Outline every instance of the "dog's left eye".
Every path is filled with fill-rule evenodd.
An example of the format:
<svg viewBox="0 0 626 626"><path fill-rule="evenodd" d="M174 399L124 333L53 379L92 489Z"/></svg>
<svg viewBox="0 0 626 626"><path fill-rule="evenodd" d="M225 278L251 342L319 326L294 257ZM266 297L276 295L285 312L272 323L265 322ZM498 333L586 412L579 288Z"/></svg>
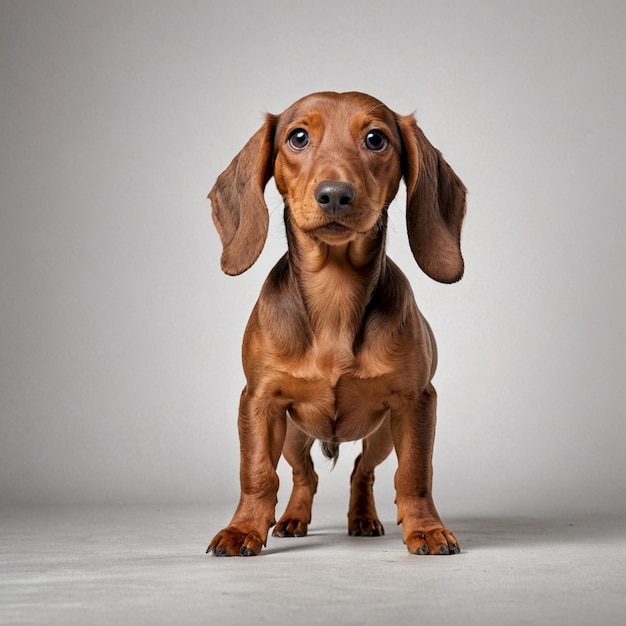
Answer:
<svg viewBox="0 0 626 626"><path fill-rule="evenodd" d="M309 136L306 130L301 128L297 128L290 133L288 138L288 142L291 148L298 151L302 150L308 146L309 142Z"/></svg>
<svg viewBox="0 0 626 626"><path fill-rule="evenodd" d="M370 130L365 137L365 145L368 150L375 152L380 152L384 151L387 147L389 143L388 139L381 131L377 130Z"/></svg>

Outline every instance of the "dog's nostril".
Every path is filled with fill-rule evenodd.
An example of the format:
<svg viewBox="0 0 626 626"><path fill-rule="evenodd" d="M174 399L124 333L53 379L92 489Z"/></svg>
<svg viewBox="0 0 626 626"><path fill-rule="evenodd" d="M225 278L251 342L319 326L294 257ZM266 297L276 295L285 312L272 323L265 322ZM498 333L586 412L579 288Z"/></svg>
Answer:
<svg viewBox="0 0 626 626"><path fill-rule="evenodd" d="M316 186L315 197L322 210L332 215L336 215L345 212L354 201L356 196L356 191L353 185L347 182L335 181L323 181Z"/></svg>

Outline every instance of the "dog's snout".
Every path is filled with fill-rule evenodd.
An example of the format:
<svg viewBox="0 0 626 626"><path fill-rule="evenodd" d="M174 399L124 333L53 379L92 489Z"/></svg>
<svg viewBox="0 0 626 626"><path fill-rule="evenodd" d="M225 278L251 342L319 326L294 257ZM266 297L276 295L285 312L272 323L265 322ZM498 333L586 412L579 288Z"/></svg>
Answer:
<svg viewBox="0 0 626 626"><path fill-rule="evenodd" d="M333 181L323 181L315 188L315 197L317 202L324 211L331 215L338 215L344 213L354 201L356 196L356 191L353 185L347 182Z"/></svg>

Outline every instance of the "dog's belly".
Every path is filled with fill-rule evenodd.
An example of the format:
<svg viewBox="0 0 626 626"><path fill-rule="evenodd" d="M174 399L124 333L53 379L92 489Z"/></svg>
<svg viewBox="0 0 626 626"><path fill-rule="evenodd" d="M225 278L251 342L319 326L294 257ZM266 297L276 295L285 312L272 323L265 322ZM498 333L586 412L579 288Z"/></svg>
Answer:
<svg viewBox="0 0 626 626"><path fill-rule="evenodd" d="M299 380L296 386L298 391L292 396L288 411L293 422L302 430L312 437L320 440L337 443L358 440L368 436L379 427L390 409L389 398L394 393L387 377L382 377L371 379L359 379L344 374L333 388L327 381L318 380L310 381Z"/></svg>

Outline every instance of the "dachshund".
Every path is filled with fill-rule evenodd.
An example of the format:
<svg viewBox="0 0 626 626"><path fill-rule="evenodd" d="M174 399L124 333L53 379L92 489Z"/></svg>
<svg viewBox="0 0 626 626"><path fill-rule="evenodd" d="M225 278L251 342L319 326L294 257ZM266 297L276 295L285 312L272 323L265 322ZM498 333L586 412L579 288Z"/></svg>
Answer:
<svg viewBox="0 0 626 626"><path fill-rule="evenodd" d="M408 279L384 251L389 207L403 177L407 188L406 219L410 247L419 267L431 278L442 283L454 283L463 277L464 263L460 248L461 228L466 209L466 188L436 148L430 144L412 115L398 115L372 96L356 92L322 92L303 97L279 115L266 114L264 123L220 175L210 193L213 219L222 243L221 268L228 275L239 275L258 259L267 237L269 217L263 191L272 175L284 202L287 251L269 273L245 330L242 353L246 384L240 399L238 423L240 443L240 500L230 524L213 538L206 552L219 556L259 554L273 525L273 537L306 536L318 481L309 450L318 439L325 455L336 461L340 443L362 439L362 452L356 459L350 482L348 533L354 536L379 536L385 534L374 504L374 469L395 449L398 465L395 477L397 516L408 551L413 554L454 554L461 551L454 534L443 525L432 498L432 461L436 416L436 392L431 382L438 361L432 329L418 309ZM293 469L293 488L283 517L274 521L279 481L276 470L281 453Z"/></svg>

